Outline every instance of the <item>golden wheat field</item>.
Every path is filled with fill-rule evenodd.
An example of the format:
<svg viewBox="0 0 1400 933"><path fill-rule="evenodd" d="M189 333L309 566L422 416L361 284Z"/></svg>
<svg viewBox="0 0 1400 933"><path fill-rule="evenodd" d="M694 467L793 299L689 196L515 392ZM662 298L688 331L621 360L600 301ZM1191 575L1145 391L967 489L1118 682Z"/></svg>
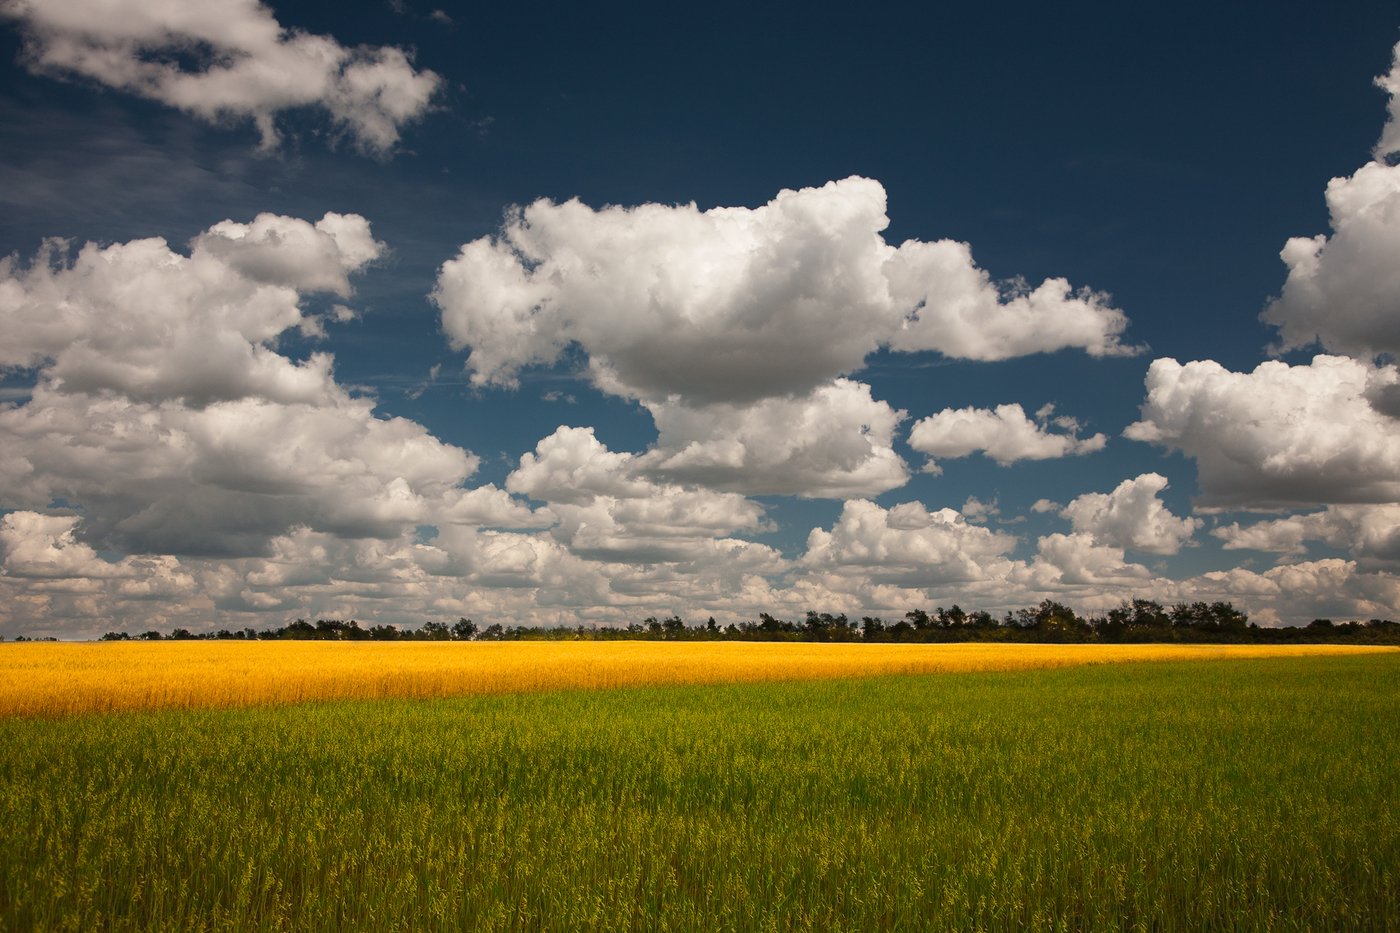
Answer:
<svg viewBox="0 0 1400 933"><path fill-rule="evenodd" d="M1005 671L1120 662L1271 657L1394 651L1399 649L1328 645L1294 646L959 644L938 645L660 642L350 643L282 641L278 642L40 643L0 644L0 716L49 716L127 710L257 706L342 699L419 698L568 689L772 681L960 671Z"/></svg>

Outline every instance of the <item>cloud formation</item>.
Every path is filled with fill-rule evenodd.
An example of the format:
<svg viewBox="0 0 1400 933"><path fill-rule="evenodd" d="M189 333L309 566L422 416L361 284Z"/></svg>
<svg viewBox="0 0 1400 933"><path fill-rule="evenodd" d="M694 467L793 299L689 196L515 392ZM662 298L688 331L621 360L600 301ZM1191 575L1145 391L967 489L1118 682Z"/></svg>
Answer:
<svg viewBox="0 0 1400 933"><path fill-rule="evenodd" d="M323 110L337 129L350 136L361 149L381 156L397 144L402 127L424 113L442 80L431 71L413 69L409 53L394 47L344 47L332 38L283 27L259 0L223 0L217 3L147 2L143 0L0 0L0 16L18 21L26 39L21 61L33 72L61 77L78 77L166 104L211 122L229 119L252 119L267 149L278 145L277 117L286 110L314 106Z"/></svg>
<svg viewBox="0 0 1400 933"><path fill-rule="evenodd" d="M195 408L175 402L152 403L114 395L75 395L42 381L26 404L0 410L0 502L30 509L43 509L58 500L82 505L88 516L84 531L104 547L143 553L243 555L261 553L268 539L300 525L350 536L386 536L443 514L461 495L454 490L476 469L476 457L433 438L424 427L406 420L375 418L373 402L330 389L314 404L246 398Z"/></svg>
<svg viewBox="0 0 1400 933"><path fill-rule="evenodd" d="M881 234L887 225L885 190L877 181L854 177L815 188L785 190L761 208L723 207L701 212L695 205L591 208L578 201L539 201L509 215L498 236L475 239L442 266L433 295L452 347L471 351L467 363L474 384L513 385L524 366L553 364L571 343L586 351L591 378L606 392L653 401L681 398L686 404L739 403L787 395L800 396L863 366L866 355L883 345L984 361L1078 346L1097 356L1132 352L1118 341L1127 319L1100 296L1072 292L1063 280L1050 280L1035 289L1000 289L974 264L967 244L953 242L888 244Z"/></svg>
<svg viewBox="0 0 1400 933"><path fill-rule="evenodd" d="M506 479L507 490L546 502L558 521L550 535L575 555L591 560L627 561L646 564L673 561L701 560L711 555L717 542L733 533L767 530L761 505L733 493L652 481L640 471L640 458L633 454L612 452L598 440L591 428L562 427L539 442L534 452L522 455L519 467ZM766 557L775 568L783 563L775 552L764 546L730 539L725 547Z"/></svg>
<svg viewBox="0 0 1400 933"><path fill-rule="evenodd" d="M868 581L920 588L927 588L980 581L1011 564L1005 556L1016 546L1016 538L966 521L955 509L928 510L919 502L906 502L887 509L865 499L848 500L830 532L817 527L809 533L806 551L799 562L803 568L848 576L855 574Z"/></svg>
<svg viewBox="0 0 1400 933"><path fill-rule="evenodd" d="M1168 555L1177 553L1203 524L1198 518L1173 516L1158 496L1168 485L1167 479L1155 472L1122 481L1111 493L1088 493L1075 498L1059 514L1070 521L1075 532L1088 534L1097 544L1155 554Z"/></svg>
<svg viewBox="0 0 1400 933"><path fill-rule="evenodd" d="M937 459L954 459L981 452L1003 467L1021 460L1042 460L1089 453L1103 449L1107 438L1101 433L1084 438L1077 437L1077 424L1071 419L1056 419L1056 423L1065 433L1052 431L1044 418L1032 422L1019 404L1004 404L993 409L965 408L944 410L918 421L911 430L909 441L911 447L930 456L923 471L936 474L941 472Z"/></svg>
<svg viewBox="0 0 1400 933"><path fill-rule="evenodd" d="M1375 158L1383 162L1387 157L1400 151L1400 41L1392 49L1392 65L1387 74L1375 78L1376 85L1388 93L1388 117L1381 136L1374 151Z"/></svg>
<svg viewBox="0 0 1400 933"><path fill-rule="evenodd" d="M1248 549L1298 556L1307 553L1307 541L1317 541L1347 551L1366 569L1400 567L1400 504L1330 506L1325 510L1257 522L1247 525L1236 523L1214 529L1211 534L1224 542L1223 547L1228 550Z"/></svg>
<svg viewBox="0 0 1400 933"><path fill-rule="evenodd" d="M70 258L62 241L49 241L27 269L11 258L0 260L0 368L43 366L55 392L95 393L107 390L151 404L179 398L194 406L249 397L288 403L315 401L331 387L330 356L318 353L299 364L277 353L272 345L280 333L296 327L314 333L322 324L302 311L303 293L326 292L349 297L349 277L379 256L382 248L361 216L329 213L316 222L262 213L250 224L220 222L195 238L189 256L176 253L159 237L100 247L89 242Z"/></svg>
<svg viewBox="0 0 1400 933"><path fill-rule="evenodd" d="M0 406L0 504L37 513L60 501L83 510L83 521L62 534L81 533L83 544L137 554L246 556L264 553L273 539L300 527L343 536L393 538L425 521L535 527L554 521L492 487L464 488L478 459L403 418L377 418L373 399L354 397L334 381L330 354L314 354L300 364L276 351L276 338L290 329L315 332L323 323L302 310L305 296L319 291L349 297L351 276L379 256L382 249L362 216L328 214L315 223L265 213L247 224L223 221L195 237L186 256L157 238L83 248L68 262L60 245L51 243L28 268L9 260L0 265L0 366L37 370L35 384L24 403Z"/></svg>
<svg viewBox="0 0 1400 933"><path fill-rule="evenodd" d="M1334 178L1328 185L1326 195L1333 235L1290 238L1280 254L1289 271L1281 296L1267 307L1261 319L1280 328L1279 349L1288 350L1318 344L1329 350L1367 359L1386 354L1393 358L1400 354L1400 265L1393 260L1400 252L1400 166L1372 161L1347 178Z"/></svg>
<svg viewBox="0 0 1400 933"><path fill-rule="evenodd" d="M869 385L840 378L803 396L771 398L748 404L721 403L696 408L675 400L645 402L660 435L653 447L640 461L641 467L658 477L747 494L773 494L837 498L873 496L905 484L909 474L902 458L892 449L893 433L905 414L872 397Z"/></svg>
<svg viewBox="0 0 1400 933"><path fill-rule="evenodd" d="M1370 398L1400 381L1395 367L1376 367L1347 357L1319 356L1305 366L1269 360L1249 373L1233 373L1212 360L1180 363L1172 359L1156 359L1149 368L1140 420L1127 428L1124 436L1179 451L1197 461L1201 507L1270 509L1298 505L1400 502L1400 435L1394 418L1376 409Z"/></svg>
<svg viewBox="0 0 1400 933"><path fill-rule="evenodd" d="M1151 573L1146 567L1126 561L1123 547L1104 543L1092 533L1075 532L1070 534L1055 533L1038 539L1036 560L1028 568L1031 585L1040 590L1056 590L1092 588L1093 595L1100 598L1115 589L1126 587L1130 593L1139 588L1147 591L1151 586Z"/></svg>
<svg viewBox="0 0 1400 933"><path fill-rule="evenodd" d="M1400 252L1400 166L1391 159L1400 149L1400 44L1395 45L1393 68L1375 82L1389 94L1389 115L1373 160L1348 177L1332 178L1325 193L1332 234L1289 239L1280 254L1289 271L1281 295L1269 305L1260 317L1281 330L1276 349L1287 350L1318 344L1325 349L1369 360L1384 354L1393 361L1400 353L1400 266L1394 259Z"/></svg>

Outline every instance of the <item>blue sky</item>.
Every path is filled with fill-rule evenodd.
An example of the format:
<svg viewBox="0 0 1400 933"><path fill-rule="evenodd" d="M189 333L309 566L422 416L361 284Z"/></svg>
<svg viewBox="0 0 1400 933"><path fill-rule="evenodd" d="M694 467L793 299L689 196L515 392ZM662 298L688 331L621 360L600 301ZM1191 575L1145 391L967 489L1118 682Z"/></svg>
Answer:
<svg viewBox="0 0 1400 933"><path fill-rule="evenodd" d="M1115 5L1006 4L982 9L715 5L679 14L644 6L565 7L122 2L3 0L0 12L0 304L0 632L83 637L128 627L261 627L304 615L416 624L431 617L531 623L624 622L667 613L727 619L818 610L892 616L940 604L1001 610L1052 598L1092 611L1131 597L1232 600L1264 623L1400 614L1400 344L1400 184L1393 62L1400 22L1386 3L1196 5L1147 16Z"/></svg>

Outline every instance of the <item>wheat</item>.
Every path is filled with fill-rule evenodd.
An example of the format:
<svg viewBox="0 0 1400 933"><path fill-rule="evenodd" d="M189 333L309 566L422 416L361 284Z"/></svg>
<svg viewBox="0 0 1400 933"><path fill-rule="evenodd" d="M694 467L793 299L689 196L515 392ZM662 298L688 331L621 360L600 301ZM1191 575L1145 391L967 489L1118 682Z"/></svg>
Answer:
<svg viewBox="0 0 1400 933"><path fill-rule="evenodd" d="M0 644L0 716L48 716L131 710L243 707L344 699L427 698L574 689L801 680L940 672L1007 671L1119 662L1278 657L1398 650L1349 646L1082 645L1000 644L903 645L888 644L591 642L420 643L216 642Z"/></svg>

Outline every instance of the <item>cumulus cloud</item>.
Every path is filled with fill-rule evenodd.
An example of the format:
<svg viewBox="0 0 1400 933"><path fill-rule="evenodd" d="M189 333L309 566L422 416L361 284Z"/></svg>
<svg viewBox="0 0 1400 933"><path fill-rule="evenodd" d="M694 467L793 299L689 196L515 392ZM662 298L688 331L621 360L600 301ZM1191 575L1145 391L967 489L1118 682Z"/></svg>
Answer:
<svg viewBox="0 0 1400 933"><path fill-rule="evenodd" d="M975 265L966 245L952 242L888 244L880 233L887 227L885 189L876 181L854 177L815 188L785 190L761 208L722 207L703 212L694 205L591 208L574 199L560 204L543 199L509 215L498 236L475 239L442 267L433 295L452 347L471 350L467 363L474 384L514 384L522 367L553 364L571 343L583 347L596 385L616 394L663 402L676 395L688 404L737 403L787 395L802 395L862 366L866 355L881 345L987 360L1077 346L1097 355L1130 352L1118 341L1127 319L1097 296L1072 296L1063 281L1051 280L1034 289L1000 289Z"/></svg>
<svg viewBox="0 0 1400 933"><path fill-rule="evenodd" d="M519 466L507 479L507 490L549 502L550 512L559 519L550 535L575 554L588 559L648 563L698 560L713 552L716 543L733 533L768 530L760 505L737 494L655 481L644 475L638 455L611 451L598 441L592 429L563 426L538 443L534 452L523 455ZM766 556L775 567L782 564L775 551L765 546L733 540L724 547Z"/></svg>
<svg viewBox="0 0 1400 933"><path fill-rule="evenodd" d="M1393 618L1400 604L1400 577L1390 573L1363 572L1354 561L1328 558L1279 566L1260 573L1244 568L1209 572L1168 587L1166 591L1173 598L1188 600L1230 600L1243 607L1253 616L1267 620L1272 619L1288 624L1302 624L1314 618L1352 619Z"/></svg>
<svg viewBox="0 0 1400 933"><path fill-rule="evenodd" d="M1374 152L1375 157L1380 160L1400 151L1400 42L1392 50L1392 67L1386 74L1376 78L1375 84L1388 93L1388 117L1381 137Z"/></svg>
<svg viewBox="0 0 1400 933"><path fill-rule="evenodd" d="M196 237L187 256L156 238L82 249L70 261L55 243L26 268L11 260L0 266L0 366L37 368L37 382L21 404L0 405L0 506L38 512L59 501L83 509L84 521L63 534L80 534L83 545L139 554L247 556L265 552L271 540L301 528L349 537L394 537L424 522L540 527L554 520L493 487L464 488L478 458L405 419L376 417L372 399L353 396L333 380L331 355L322 353L298 363L275 351L279 335L317 320L301 307L306 293L351 294L350 278L383 251L362 216L328 214L316 223L264 213L247 224L224 220ZM339 305L329 313L338 320L347 314Z"/></svg>
<svg viewBox="0 0 1400 933"><path fill-rule="evenodd" d="M350 536L395 534L403 527L435 518L476 466L476 457L432 437L421 425L399 418L377 419L371 400L351 398L341 390L329 390L316 404L284 403L251 397L194 408L175 402L151 403L113 395L86 396L56 391L50 383L41 381L29 403L0 410L0 502L38 510L57 500L79 503L89 512L85 532L105 547L137 552L234 555L260 553L269 538L299 525Z"/></svg>
<svg viewBox="0 0 1400 933"><path fill-rule="evenodd" d="M0 547L3 551L3 570L7 575L36 578L88 577L93 578L114 577L122 574L121 568L101 560L96 551L74 539L73 530L79 520L75 515L47 515L26 511L15 511L0 517Z"/></svg>
<svg viewBox="0 0 1400 933"><path fill-rule="evenodd" d="M320 325L302 310L303 293L328 292L347 298L351 291L348 277L378 257L382 250L363 216L328 213L317 223L264 213L248 225L224 221L196 237L188 257L171 249L162 238L143 239L101 247L90 242L71 257L61 241L50 241L30 265L21 267L13 257L0 262L0 368L44 366L56 389L67 392L111 391L152 403L179 398L195 405L254 396L286 403L310 402L324 395L332 384L329 355L316 354L299 364L277 353L272 345L281 333L291 328L314 329Z"/></svg>
<svg viewBox="0 0 1400 933"><path fill-rule="evenodd" d="M896 351L934 350L948 357L989 361L1078 347L1095 357L1131 355L1139 350L1120 342L1127 323L1126 315L1111 305L1109 296L1083 288L1075 290L1065 278L1051 278L1034 287L1018 279L998 284L974 264L969 244L944 240L931 243L906 240L891 257L886 269L892 300L900 310L912 309L889 343Z"/></svg>
<svg viewBox="0 0 1400 933"><path fill-rule="evenodd" d="M650 474L675 481L750 494L775 494L839 498L876 495L904 484L909 477L904 462L892 448L894 430L905 414L872 397L869 386L846 379L838 379L803 396L771 398L752 403L691 406L677 400L645 402L659 433L654 447L638 462Z"/></svg>
<svg viewBox="0 0 1400 933"><path fill-rule="evenodd" d="M1089 453L1103 449L1107 441L1103 433L1084 438L1077 437L1077 424L1071 419L1056 419L1064 433L1052 431L1043 417L1037 422L1029 419L1019 404L998 405L994 410L974 408L946 409L917 422L911 431L909 441L911 447L931 457L924 467L925 472L940 473L936 459L956 459L979 451L1003 466L1022 460L1042 460Z"/></svg>
<svg viewBox="0 0 1400 933"><path fill-rule="evenodd" d="M858 575L865 580L919 588L979 581L1010 566L1006 556L1016 545L1016 538L968 522L955 510L946 508L931 512L919 502L908 502L886 509L868 500L848 500L831 531L815 528L809 534L806 551L799 562L802 567L812 570Z"/></svg>
<svg viewBox="0 0 1400 933"><path fill-rule="evenodd" d="M1306 554L1308 541L1318 541L1349 552L1367 569L1400 565L1400 504L1383 505L1353 505L1331 506L1322 511L1289 516L1243 525L1236 523L1214 529L1211 534L1223 541L1226 550L1248 549L1294 555Z"/></svg>
<svg viewBox="0 0 1400 933"><path fill-rule="evenodd" d="M12 594L45 609L56 601L93 614L104 611L110 615L119 603L140 603L143 607L155 600L182 602L197 594L198 581L176 558L164 555L127 557L111 561L103 559L92 547L76 539L75 530L81 519L74 515L49 515L28 511L13 511L0 518L0 592L8 588Z"/></svg>
<svg viewBox="0 0 1400 933"><path fill-rule="evenodd" d="M1367 359L1380 355L1400 356L1400 267L1393 258L1400 253L1400 166L1373 161L1346 178L1334 178L1328 185L1326 195L1333 235L1290 238L1280 254L1289 271L1280 297L1265 310L1261 319L1280 328L1278 349L1287 350L1318 343L1327 349Z"/></svg>
<svg viewBox="0 0 1400 933"><path fill-rule="evenodd" d="M975 496L971 496L967 499L959 510L966 520L973 523L982 524L991 519L999 517L1001 513L998 501L994 498L989 502L984 502Z"/></svg>
<svg viewBox="0 0 1400 933"><path fill-rule="evenodd" d="M293 108L318 107L363 150L382 155L393 149L403 126L424 114L442 81L434 72L414 69L408 52L394 47L343 47L333 38L282 27L268 8L256 0L228 0L218 3L153 3L137 0L0 0L0 16L19 22L25 38L22 60L32 72L63 77L78 77L166 104L211 122L229 119L252 119L266 149L278 145L277 116Z"/></svg>
<svg viewBox="0 0 1400 933"><path fill-rule="evenodd" d="M590 502L601 495L619 498L639 498L650 494L653 484L635 474L633 466L635 455L611 451L597 439L592 428L562 426L537 444L536 451L522 454L519 465L508 477L506 485L510 491L553 503L578 504Z"/></svg>
<svg viewBox="0 0 1400 933"><path fill-rule="evenodd" d="M1103 543L1091 533L1076 532L1068 535L1058 533L1039 538L1037 556L1030 570L1038 588L1059 587L1100 587L1141 585L1152 579L1151 571L1141 565L1126 562L1123 547Z"/></svg>
<svg viewBox="0 0 1400 933"><path fill-rule="evenodd" d="M1158 496L1168 485L1167 479L1159 474L1148 473L1122 482L1109 494L1093 493L1078 496L1060 512L1061 517L1069 519L1075 532L1088 534L1098 544L1156 554L1168 555L1177 553L1203 524L1199 519L1172 515Z"/></svg>
<svg viewBox="0 0 1400 933"><path fill-rule="evenodd" d="M1151 364L1146 379L1147 398L1141 408L1141 419L1124 431L1125 436L1179 451L1196 460L1202 507L1269 508L1316 504L1385 503L1400 501L1400 436L1394 420L1371 405L1372 394L1400 382L1395 367L1376 367L1345 357L1319 356L1306 366L1267 361L1250 373L1234 373L1212 361L1181 362L1160 358Z"/></svg>
<svg viewBox="0 0 1400 933"><path fill-rule="evenodd" d="M1400 164L1392 164L1400 146L1400 44L1396 44L1393 68L1375 82L1389 94L1389 116L1373 160L1348 177L1333 178L1325 190L1332 234L1290 238L1280 254L1289 271L1281 295L1269 305L1260 317L1281 330L1277 350L1287 350L1319 344L1325 349L1369 360L1379 355L1400 356L1400 267L1393 258L1400 253Z"/></svg>

